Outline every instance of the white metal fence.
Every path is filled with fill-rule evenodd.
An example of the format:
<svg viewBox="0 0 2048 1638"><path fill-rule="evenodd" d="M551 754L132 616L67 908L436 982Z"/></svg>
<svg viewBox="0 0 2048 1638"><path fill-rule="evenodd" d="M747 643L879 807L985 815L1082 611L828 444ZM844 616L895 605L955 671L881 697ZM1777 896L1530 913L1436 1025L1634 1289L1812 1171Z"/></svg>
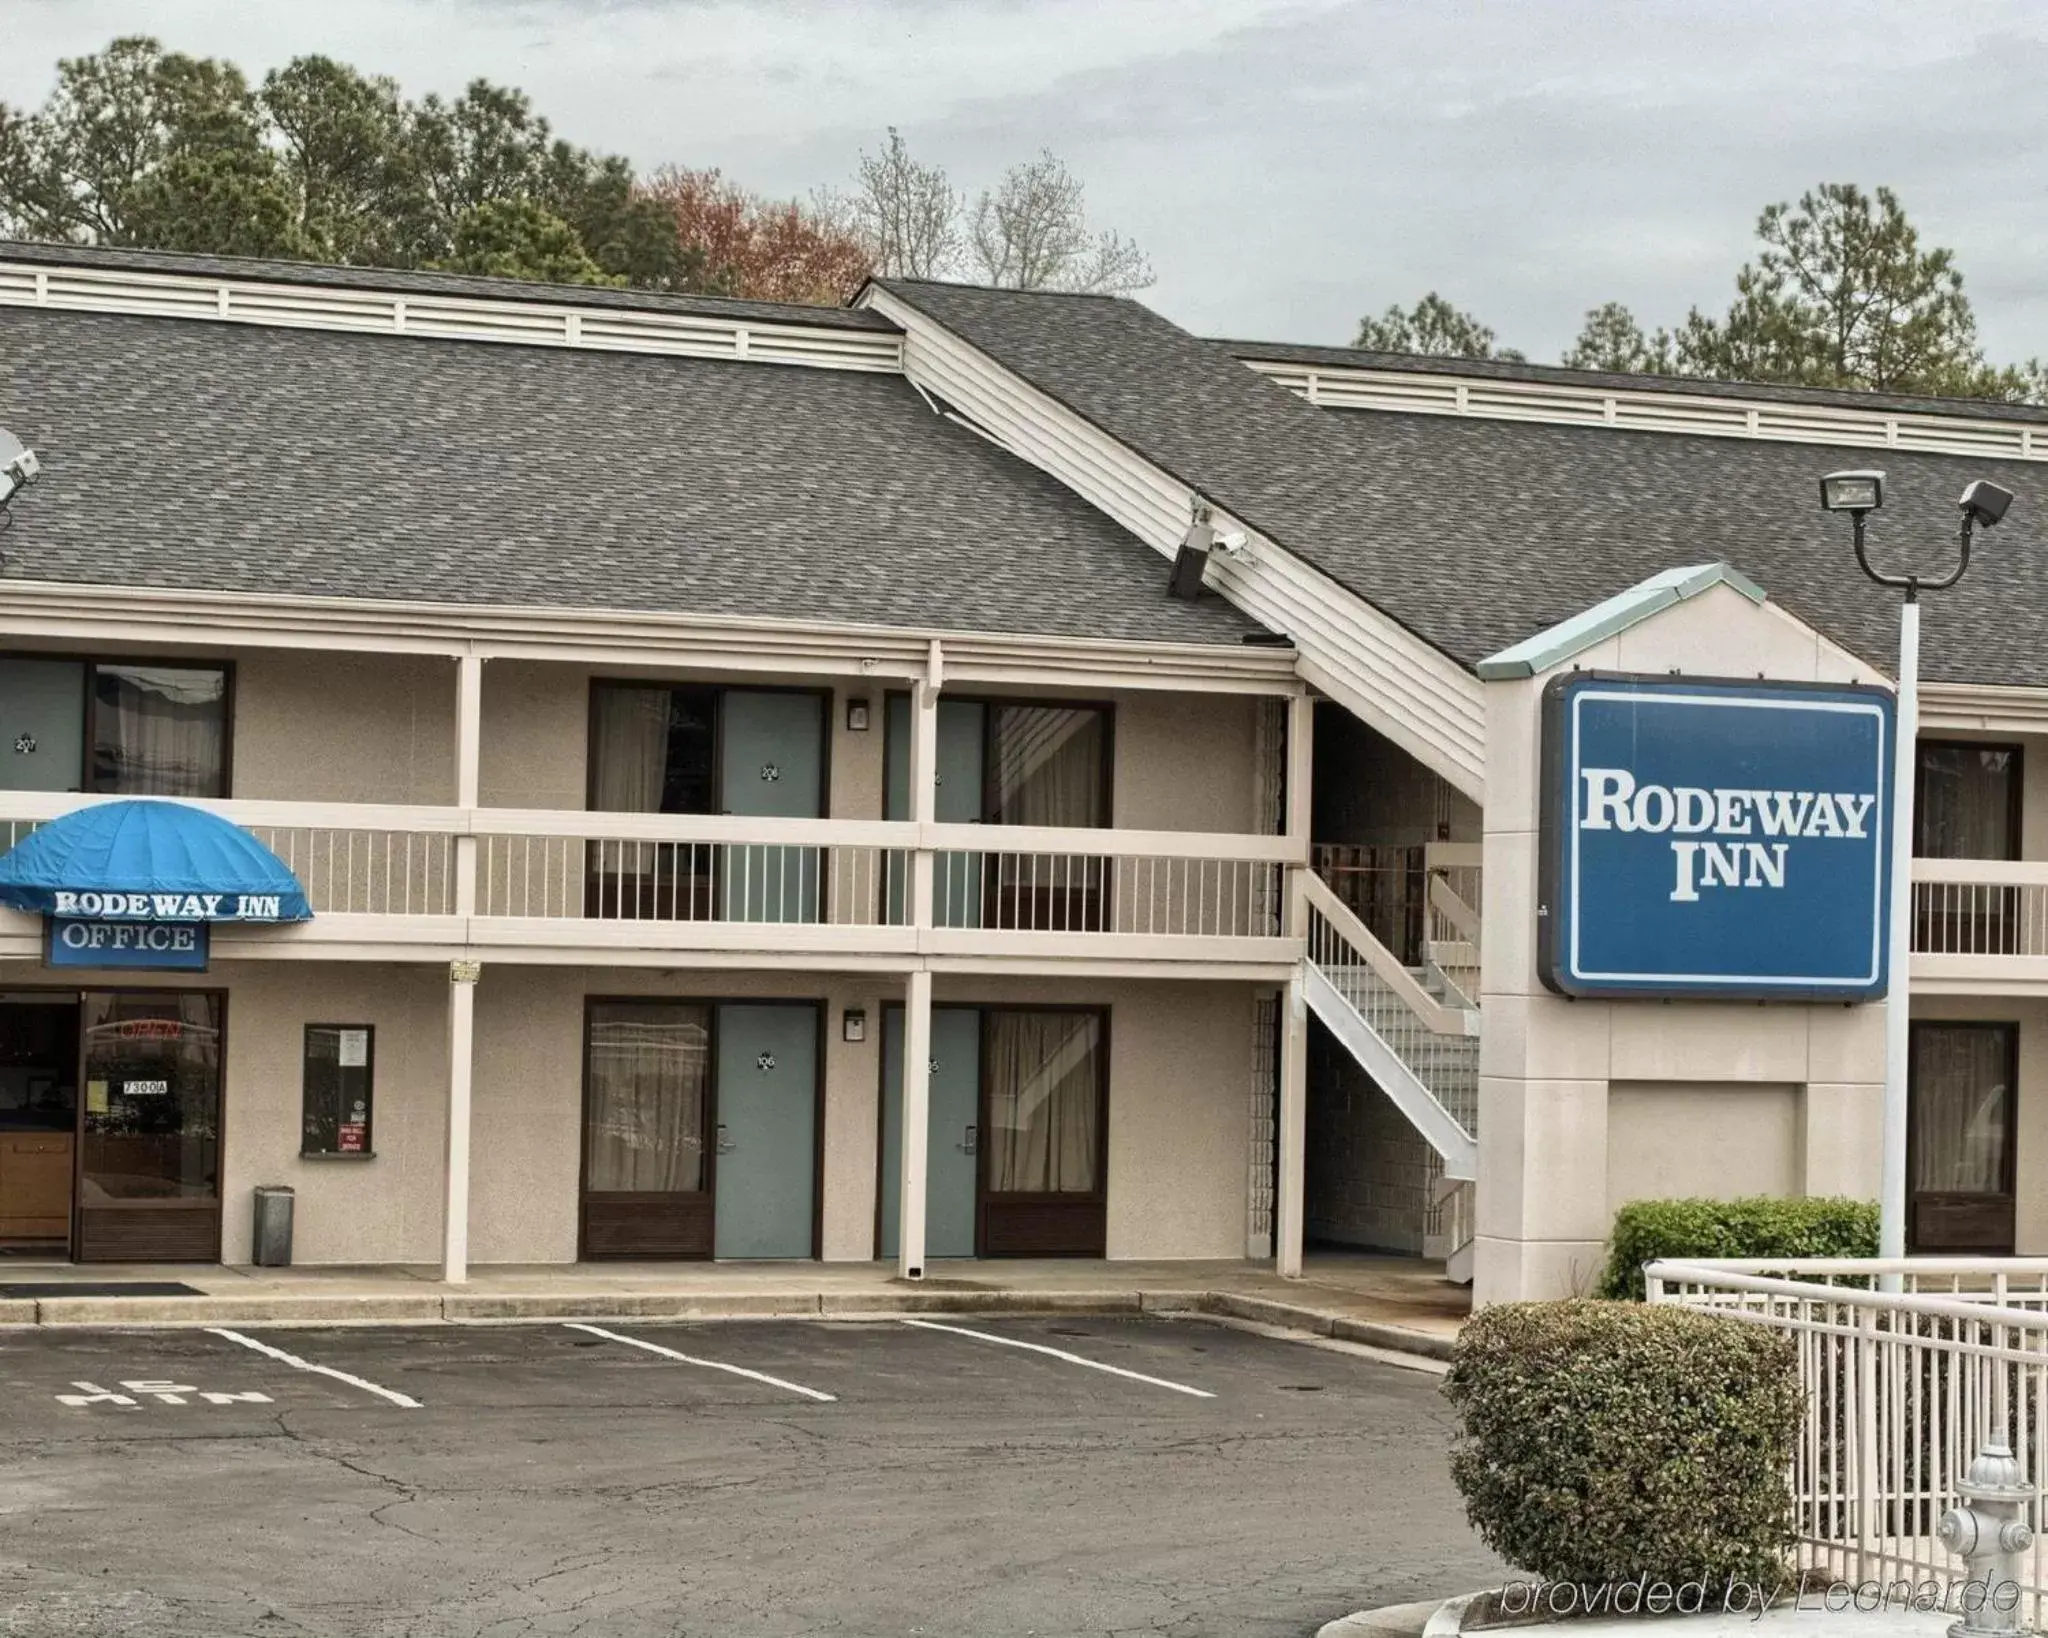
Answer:
<svg viewBox="0 0 2048 1638"><path fill-rule="evenodd" d="M1683 1304L1775 1330L1793 1338L1807 1398L1806 1418L1789 1476L1801 1566L1852 1582L1953 1584L1960 1566L1936 1536L1940 1517L1958 1501L1958 1485L1988 1437L2003 1436L2029 1485L2039 1486L2048 1472L2048 1259L1781 1260L1654 1262L1646 1270L1650 1301ZM2020 1625L2038 1630L2048 1618L2048 1545L2038 1536L2024 1559ZM1889 1275L1901 1290L1879 1289ZM2038 1530L2038 1503L2028 1517Z"/></svg>

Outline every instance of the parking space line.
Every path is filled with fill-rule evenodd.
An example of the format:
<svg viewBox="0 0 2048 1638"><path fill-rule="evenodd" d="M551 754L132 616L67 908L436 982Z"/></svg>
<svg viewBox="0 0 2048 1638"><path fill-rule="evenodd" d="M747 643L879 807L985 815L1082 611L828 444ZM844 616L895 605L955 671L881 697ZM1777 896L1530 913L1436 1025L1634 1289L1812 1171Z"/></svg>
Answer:
<svg viewBox="0 0 2048 1638"><path fill-rule="evenodd" d="M836 1402L835 1395L743 1367L687 1354L647 1341L581 1322L566 1322L567 1328L579 1330L604 1339L635 1347L674 1361L728 1373L782 1389L821 1402Z"/></svg>
<svg viewBox="0 0 2048 1638"><path fill-rule="evenodd" d="M1044 1354L1070 1363L1188 1395L1207 1399L1217 1397L1209 1391L1100 1362L1055 1347L959 1326L906 1317L902 1323L914 1327L949 1333L997 1344Z"/></svg>
<svg viewBox="0 0 2048 1638"><path fill-rule="evenodd" d="M382 1398L402 1408L421 1408L420 1402L400 1392L386 1388L336 1368L316 1363L233 1330L209 1326L209 1332L257 1352L299 1370L323 1375Z"/></svg>

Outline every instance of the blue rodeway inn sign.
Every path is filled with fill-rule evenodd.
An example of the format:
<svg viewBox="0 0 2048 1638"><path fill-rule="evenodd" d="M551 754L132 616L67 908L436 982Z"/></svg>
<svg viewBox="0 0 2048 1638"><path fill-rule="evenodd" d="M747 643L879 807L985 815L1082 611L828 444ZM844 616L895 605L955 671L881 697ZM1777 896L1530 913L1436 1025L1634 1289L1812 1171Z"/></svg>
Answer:
<svg viewBox="0 0 2048 1638"><path fill-rule="evenodd" d="M1543 696L1545 773L1538 908L1539 973L1549 987L1565 995L1867 1000L1884 994L1894 713L1891 695L1876 688L1576 673L1553 680Z"/></svg>

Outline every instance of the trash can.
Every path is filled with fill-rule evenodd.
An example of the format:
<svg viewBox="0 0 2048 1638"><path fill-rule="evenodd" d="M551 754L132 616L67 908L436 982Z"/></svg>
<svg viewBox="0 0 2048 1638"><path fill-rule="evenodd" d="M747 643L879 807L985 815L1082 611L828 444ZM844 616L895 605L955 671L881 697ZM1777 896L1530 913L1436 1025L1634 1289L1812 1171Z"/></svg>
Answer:
<svg viewBox="0 0 2048 1638"><path fill-rule="evenodd" d="M293 1227L295 1192L290 1186L258 1186L254 1191L253 1236L252 1262L258 1266L289 1266L292 1260Z"/></svg>

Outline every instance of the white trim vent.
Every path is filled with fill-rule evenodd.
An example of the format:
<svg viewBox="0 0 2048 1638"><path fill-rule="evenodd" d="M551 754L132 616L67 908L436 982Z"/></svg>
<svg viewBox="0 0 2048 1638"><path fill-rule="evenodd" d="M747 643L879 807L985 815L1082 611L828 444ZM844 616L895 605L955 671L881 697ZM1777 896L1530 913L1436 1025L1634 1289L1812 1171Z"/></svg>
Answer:
<svg viewBox="0 0 2048 1638"><path fill-rule="evenodd" d="M2048 426L1957 416L1906 415L1895 411L1646 391L1618 392L1602 387L1513 381L1248 359L1248 367L1323 408L1469 416L1559 425L1605 425L1619 429L1904 450L2019 460L2048 460Z"/></svg>
<svg viewBox="0 0 2048 1638"><path fill-rule="evenodd" d="M323 286L280 284L123 270L41 266L0 260L0 306L38 306L77 311L660 355L714 358L877 373L902 373L902 337L873 331L722 318L716 315L658 312Z"/></svg>

